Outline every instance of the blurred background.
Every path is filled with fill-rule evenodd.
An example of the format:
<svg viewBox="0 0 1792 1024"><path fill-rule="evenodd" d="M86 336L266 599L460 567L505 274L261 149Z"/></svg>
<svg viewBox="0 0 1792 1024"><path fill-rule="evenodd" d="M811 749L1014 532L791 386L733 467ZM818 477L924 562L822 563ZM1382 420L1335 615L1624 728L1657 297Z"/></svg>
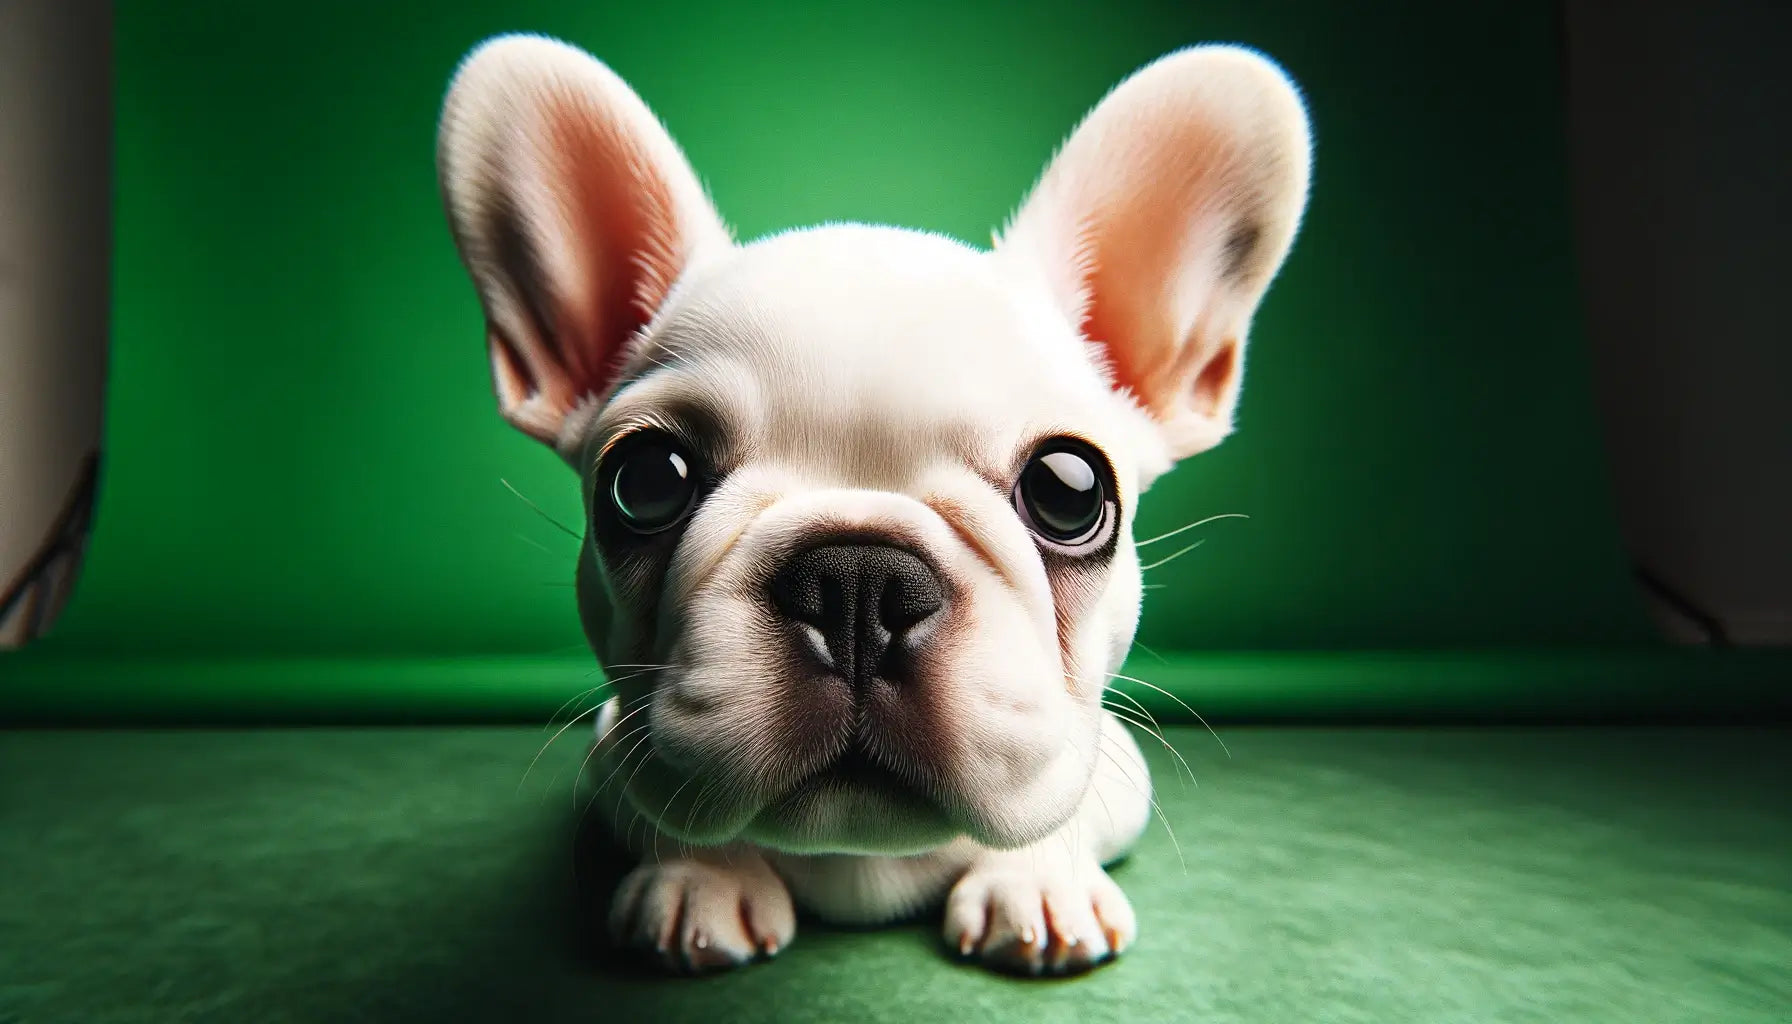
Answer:
<svg viewBox="0 0 1792 1024"><path fill-rule="evenodd" d="M409 685L446 695L504 688L466 666L518 658L586 662L569 587L576 544L517 495L577 529L576 480L549 452L501 422L490 389L477 304L448 238L433 177L434 122L448 77L469 47L497 31L534 30L576 42L612 65L668 124L741 239L828 219L893 223L986 244L1079 117L1125 74L1178 45L1238 41L1272 54L1307 92L1315 134L1315 186L1301 237L1255 323L1238 434L1176 470L1142 504L1140 538L1220 513L1243 513L1184 536L1203 546L1151 572L1140 643L1160 657L1450 651L1652 651L1666 641L1782 643L1788 638L1787 347L1770 305L1786 259L1766 226L1784 223L1784 138L1759 120L1787 91L1771 44L1787 18L1766 8L1641 5L1621 20L1579 4L1172 3L633 5L565 2L314 3L299 9L195 0L115 5L109 63L60 64L71 79L112 84L111 149L77 150L77 167L111 159L110 329L96 523L75 595L43 639L0 664L14 708L51 700L78 675L97 688L130 665L211 659L316 660L465 659ZM158 668L158 694L204 702L231 684ZM5 517L15 561L48 535L48 513ZM73 471L38 487L46 510L65 507ZM1677 43L1702 32L1726 58L1687 56ZM104 33L91 27L70 52L96 54ZM375 672L340 693L383 686ZM84 304L106 307L97 281Z"/></svg>

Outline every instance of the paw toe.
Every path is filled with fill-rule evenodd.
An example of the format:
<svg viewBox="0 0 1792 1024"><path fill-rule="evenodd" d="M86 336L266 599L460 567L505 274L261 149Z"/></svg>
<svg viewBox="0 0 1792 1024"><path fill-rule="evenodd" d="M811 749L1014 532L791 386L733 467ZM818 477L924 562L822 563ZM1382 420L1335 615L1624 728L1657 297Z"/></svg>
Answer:
<svg viewBox="0 0 1792 1024"><path fill-rule="evenodd" d="M708 864L686 861L644 866L629 874L616 890L609 921L616 944L647 954L666 970L683 973L702 973L740 966L781 949L794 935L794 909L782 884L775 879Z"/></svg>
<svg viewBox="0 0 1792 1024"><path fill-rule="evenodd" d="M1092 968L1112 958L1130 942L1135 930L1130 906L1105 873L1095 869L1085 872L1040 875L1024 872L985 875L974 870L959 882L948 899L944 935L950 949L965 958L975 957L993 969L1031 976L1074 973Z"/></svg>

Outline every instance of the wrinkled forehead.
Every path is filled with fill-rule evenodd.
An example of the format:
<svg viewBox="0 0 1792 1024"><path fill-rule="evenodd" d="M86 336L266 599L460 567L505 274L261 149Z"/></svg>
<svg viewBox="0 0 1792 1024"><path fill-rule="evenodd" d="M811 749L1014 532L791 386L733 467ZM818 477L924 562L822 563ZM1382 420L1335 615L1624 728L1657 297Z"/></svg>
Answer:
<svg viewBox="0 0 1792 1024"><path fill-rule="evenodd" d="M732 451L831 473L863 486L888 486L932 457L951 455L996 479L1010 472L1019 447L1053 433L1099 434L1107 395L1069 326L1003 279L989 256L942 238L889 229L833 228L783 236L737 250L692 277L657 322L645 351L597 423L599 435L636 423L678 418L699 421L696 429L722 434Z"/></svg>

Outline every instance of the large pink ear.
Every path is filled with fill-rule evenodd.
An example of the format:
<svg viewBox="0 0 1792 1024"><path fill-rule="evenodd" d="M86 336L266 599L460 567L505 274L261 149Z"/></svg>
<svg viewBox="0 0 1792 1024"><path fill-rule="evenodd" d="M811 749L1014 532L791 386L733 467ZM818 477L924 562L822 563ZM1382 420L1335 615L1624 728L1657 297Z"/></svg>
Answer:
<svg viewBox="0 0 1792 1024"><path fill-rule="evenodd" d="M1310 155L1308 120L1299 93L1277 66L1252 51L1230 46L1200 46L1172 53L1139 70L1105 97L1068 139L996 245L999 256L1032 276L1092 344L1117 388L1125 389L1157 423L1173 458L1212 448L1230 432L1242 376L1248 322L1292 244L1307 198Z"/></svg>
<svg viewBox="0 0 1792 1024"><path fill-rule="evenodd" d="M607 67L576 47L541 37L512 35L492 39L471 52L457 71L444 102L437 147L439 181L453 235L484 309L496 393L507 421L534 438L561 446L571 413L607 395L640 328L650 321L691 261L733 243L681 151L639 97Z"/></svg>

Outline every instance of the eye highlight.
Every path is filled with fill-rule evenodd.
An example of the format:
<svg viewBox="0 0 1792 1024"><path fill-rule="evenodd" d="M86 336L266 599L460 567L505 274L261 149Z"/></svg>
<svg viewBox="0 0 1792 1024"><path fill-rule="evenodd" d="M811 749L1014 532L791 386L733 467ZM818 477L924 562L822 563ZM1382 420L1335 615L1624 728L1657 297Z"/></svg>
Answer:
<svg viewBox="0 0 1792 1024"><path fill-rule="evenodd" d="M698 463L687 447L667 432L656 430L642 430L620 441L604 457L598 476L599 499L623 526L636 534L658 534L682 522L696 504L699 488Z"/></svg>
<svg viewBox="0 0 1792 1024"><path fill-rule="evenodd" d="M1051 438L1037 447L1022 470L1014 488L1014 501L1017 512L1036 537L1049 545L1072 553L1083 553L1102 544L1110 532L1116 508L1111 485L1112 474L1105 458L1093 446L1072 437Z"/></svg>

